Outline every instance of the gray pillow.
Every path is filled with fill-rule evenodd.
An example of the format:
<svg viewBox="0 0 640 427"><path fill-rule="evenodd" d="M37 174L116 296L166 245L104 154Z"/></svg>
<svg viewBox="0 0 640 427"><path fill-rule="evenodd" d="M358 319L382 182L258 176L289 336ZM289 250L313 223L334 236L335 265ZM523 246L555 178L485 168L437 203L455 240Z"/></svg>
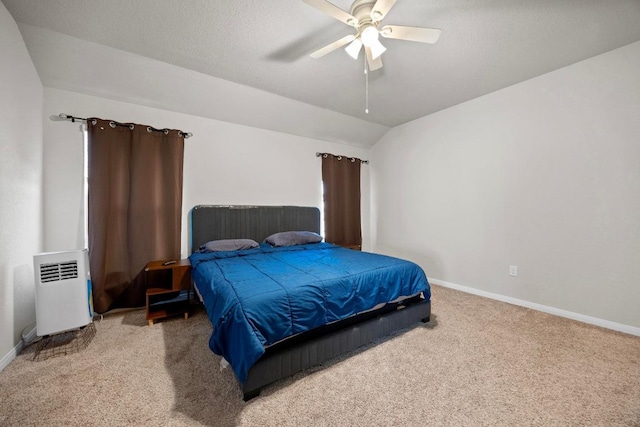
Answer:
<svg viewBox="0 0 640 427"><path fill-rule="evenodd" d="M228 239L224 240L218 240L210 241L199 247L199 252L211 252L232 251L255 248L259 246L259 244L253 240L249 239Z"/></svg>
<svg viewBox="0 0 640 427"><path fill-rule="evenodd" d="M288 231L273 234L265 239L266 242L273 246L288 246L321 242L323 238L319 234L308 231Z"/></svg>

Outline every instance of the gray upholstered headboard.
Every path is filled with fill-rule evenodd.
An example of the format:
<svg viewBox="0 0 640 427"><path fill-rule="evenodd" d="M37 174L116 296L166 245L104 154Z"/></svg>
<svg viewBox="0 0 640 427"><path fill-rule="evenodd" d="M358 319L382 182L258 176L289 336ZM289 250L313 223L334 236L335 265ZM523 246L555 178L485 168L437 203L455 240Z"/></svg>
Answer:
<svg viewBox="0 0 640 427"><path fill-rule="evenodd" d="M283 231L307 231L320 232L320 213L318 208L314 207L280 206L219 206L197 205L190 212L190 253L194 252L203 244L212 240L245 238L252 239L260 243L271 234Z"/></svg>

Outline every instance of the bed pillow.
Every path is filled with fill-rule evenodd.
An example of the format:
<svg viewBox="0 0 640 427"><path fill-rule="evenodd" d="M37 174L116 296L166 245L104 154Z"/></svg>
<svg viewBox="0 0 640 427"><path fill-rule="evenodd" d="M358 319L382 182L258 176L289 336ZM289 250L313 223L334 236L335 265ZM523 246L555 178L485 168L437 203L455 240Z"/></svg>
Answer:
<svg viewBox="0 0 640 427"><path fill-rule="evenodd" d="M259 246L259 244L253 240L249 239L227 239L223 240L216 240L210 241L199 247L199 252L211 252L232 251L255 248Z"/></svg>
<svg viewBox="0 0 640 427"><path fill-rule="evenodd" d="M267 243L273 246L288 246L321 242L323 238L319 234L308 231L288 231L273 234L265 239Z"/></svg>

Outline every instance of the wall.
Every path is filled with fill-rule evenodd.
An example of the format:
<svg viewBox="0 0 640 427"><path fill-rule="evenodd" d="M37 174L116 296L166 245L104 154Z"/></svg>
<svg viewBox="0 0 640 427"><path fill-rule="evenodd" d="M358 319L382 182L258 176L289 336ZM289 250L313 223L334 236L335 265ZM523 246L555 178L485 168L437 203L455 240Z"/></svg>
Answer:
<svg viewBox="0 0 640 427"><path fill-rule="evenodd" d="M264 129L344 144L369 148L390 128L381 125L280 96L247 86L221 79L142 56L90 42L33 26L21 24L19 26L44 86L168 110Z"/></svg>
<svg viewBox="0 0 640 427"><path fill-rule="evenodd" d="M478 292L501 296L631 327L633 333L640 333L640 285L640 124L640 41L607 53L394 128L373 147L371 168L375 227L373 236L375 250L407 257L420 263L432 279ZM518 277L508 277L509 265L518 265Z"/></svg>
<svg viewBox="0 0 640 427"><path fill-rule="evenodd" d="M4 5L0 3L0 95L0 205L0 371L8 364L19 350L22 330L35 320L35 294L32 256L42 250L42 86L16 24Z"/></svg>
<svg viewBox="0 0 640 427"><path fill-rule="evenodd" d="M188 212L195 204L244 204L321 206L321 160L315 157L315 152L329 152L368 159L369 150L261 129L175 112L56 89L45 88L44 113L46 117L63 113L84 117L93 116L120 121L135 122L161 128L175 128L194 133L185 143L182 245L182 256L188 256ZM44 124L45 146L44 176L45 180L45 249L50 250L62 250L84 247L82 227L83 210L82 191L83 145L78 123L52 121L47 119ZM369 171L368 166L363 166L362 184L363 228L363 246L368 249L370 232L369 212L370 208Z"/></svg>

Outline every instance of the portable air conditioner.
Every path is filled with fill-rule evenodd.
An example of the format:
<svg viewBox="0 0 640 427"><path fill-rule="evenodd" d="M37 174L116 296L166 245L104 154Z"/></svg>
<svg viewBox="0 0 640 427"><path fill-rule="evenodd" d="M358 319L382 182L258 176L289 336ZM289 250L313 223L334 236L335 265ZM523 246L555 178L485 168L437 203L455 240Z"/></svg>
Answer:
<svg viewBox="0 0 640 427"><path fill-rule="evenodd" d="M34 255L34 263L36 298L36 328L38 336L45 336L79 328L91 323L93 316L92 289L88 265L88 251L84 250L45 253Z"/></svg>

